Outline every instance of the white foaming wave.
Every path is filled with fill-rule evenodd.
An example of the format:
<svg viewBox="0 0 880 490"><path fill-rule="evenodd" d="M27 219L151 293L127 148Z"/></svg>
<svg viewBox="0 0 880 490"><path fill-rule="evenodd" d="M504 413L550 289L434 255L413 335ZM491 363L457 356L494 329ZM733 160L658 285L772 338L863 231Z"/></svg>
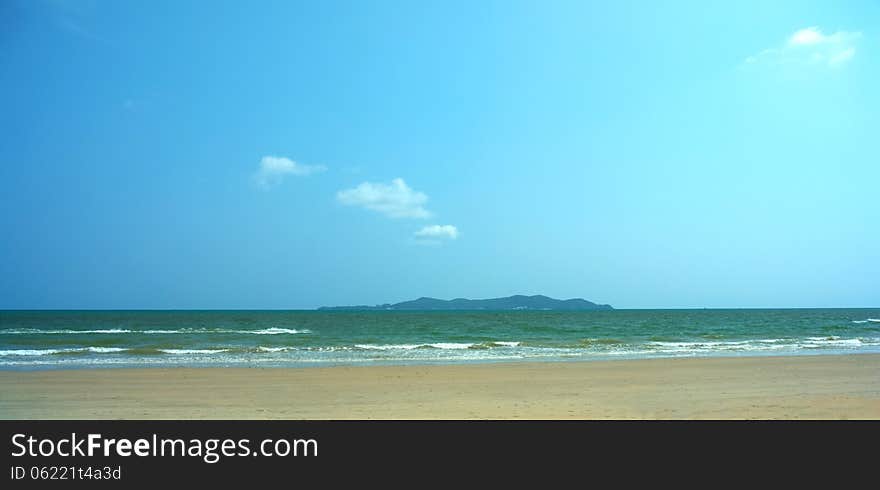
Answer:
<svg viewBox="0 0 880 490"><path fill-rule="evenodd" d="M863 342L858 338L845 339L835 336L829 337L808 337L807 340L802 343L802 346L806 348L816 348L828 346L849 347L855 347L862 346Z"/></svg>
<svg viewBox="0 0 880 490"><path fill-rule="evenodd" d="M268 347L260 346L259 345L258 350L262 352L284 352L292 350L296 350L295 349L294 347Z"/></svg>
<svg viewBox="0 0 880 490"><path fill-rule="evenodd" d="M786 349L792 346L790 339L756 339L754 340L726 341L691 341L671 342L657 341L647 343L648 349L645 353L700 353L724 351L735 351L739 352L750 351L774 351ZM628 348L609 352L616 355L621 352L628 354L640 354L644 352L631 352Z"/></svg>
<svg viewBox="0 0 880 490"><path fill-rule="evenodd" d="M62 329L45 330L43 329L6 329L0 330L0 334L13 335L42 334L121 334L125 333L144 334L170 334L221 333L253 334L262 335L293 334L307 334L312 332L307 329L295 329L272 327L267 329L250 330L211 329L203 328L186 328L169 330L165 329L134 330L128 329L102 329L84 330Z"/></svg>
<svg viewBox="0 0 880 490"><path fill-rule="evenodd" d="M246 334L267 335L290 334L308 334L313 332L307 329L292 329L286 328L272 327L268 328L255 330L228 329L216 328L186 328L170 330L160 329L156 329L137 331L134 333L153 334Z"/></svg>
<svg viewBox="0 0 880 490"><path fill-rule="evenodd" d="M516 347L520 346L521 342L517 341L496 341L492 342L500 346L509 347Z"/></svg>
<svg viewBox="0 0 880 490"><path fill-rule="evenodd" d="M146 334L201 334L224 333L238 333L240 331L234 330L203 328L183 328L179 329L170 330L162 329L153 329L140 331L136 331L133 333Z"/></svg>
<svg viewBox="0 0 880 490"><path fill-rule="evenodd" d="M355 347L359 349L372 350L410 350L422 348L432 348L446 350L450 350L467 349L475 345L474 343L423 343L421 344L356 344Z"/></svg>
<svg viewBox="0 0 880 490"><path fill-rule="evenodd" d="M468 349L476 344L470 343L430 343L432 344L427 344L428 346L439 349Z"/></svg>
<svg viewBox="0 0 880 490"><path fill-rule="evenodd" d="M311 331L307 329L300 330L284 328L273 327L265 329L257 330L242 330L236 331L236 333L266 335L291 334L304 334L311 333Z"/></svg>
<svg viewBox="0 0 880 490"><path fill-rule="evenodd" d="M74 330L70 329L54 330L30 329L6 329L0 330L0 334L109 334L130 333L133 331L126 329L109 329L87 330Z"/></svg>
<svg viewBox="0 0 880 490"><path fill-rule="evenodd" d="M360 349L373 350L389 350L400 349L407 350L416 349L427 344L356 344L355 347Z"/></svg>
<svg viewBox="0 0 880 490"><path fill-rule="evenodd" d="M826 336L824 337L809 337L798 339L761 339L740 341L684 342L651 342L647 345L658 352L681 353L694 352L692 353L719 351L740 351L744 352L759 351L770 351L833 348L843 348L847 349L863 347L874 347L880 344L880 337L874 338L844 338L837 336Z"/></svg>
<svg viewBox="0 0 880 490"><path fill-rule="evenodd" d="M688 342L684 341L680 342L658 341L654 341L649 343L652 345L666 347L686 348L713 347L740 346L749 344L752 341L696 341Z"/></svg>
<svg viewBox="0 0 880 490"><path fill-rule="evenodd" d="M169 354L214 354L218 353L227 352L227 349L157 349L161 352Z"/></svg>
<svg viewBox="0 0 880 490"><path fill-rule="evenodd" d="M5 350L0 350L0 356L38 356L58 354L83 352L104 353L113 353L126 351L127 349L123 348L107 347L93 347L88 347L69 348L57 349L27 349Z"/></svg>
<svg viewBox="0 0 880 490"><path fill-rule="evenodd" d="M70 351L66 349L19 349L17 350L0 350L0 356L36 356L49 355L64 352Z"/></svg>

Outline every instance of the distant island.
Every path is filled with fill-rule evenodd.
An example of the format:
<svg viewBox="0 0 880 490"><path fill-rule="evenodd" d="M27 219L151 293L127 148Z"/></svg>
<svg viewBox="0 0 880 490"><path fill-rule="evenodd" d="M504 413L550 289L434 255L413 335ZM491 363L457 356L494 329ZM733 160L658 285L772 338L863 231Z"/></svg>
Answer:
<svg viewBox="0 0 880 490"><path fill-rule="evenodd" d="M560 300L541 295L526 296L521 294L508 297L476 300L461 298L450 300L423 297L413 300L393 304L345 306L330 306L318 307L319 311L353 311L376 310L408 311L419 310L540 310L567 311L604 310L613 310L612 306L605 304L598 304L579 298Z"/></svg>

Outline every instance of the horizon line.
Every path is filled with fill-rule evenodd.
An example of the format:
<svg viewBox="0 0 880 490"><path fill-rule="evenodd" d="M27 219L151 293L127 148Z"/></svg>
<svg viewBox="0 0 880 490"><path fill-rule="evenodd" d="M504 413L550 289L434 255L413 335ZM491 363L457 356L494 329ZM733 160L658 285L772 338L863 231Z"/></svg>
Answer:
<svg viewBox="0 0 880 490"><path fill-rule="evenodd" d="M307 311L339 313L356 311L427 312L439 312L462 311L470 312L515 311L556 311L569 313L574 312L599 312L645 310L785 310L808 309L880 309L880 306L720 306L703 307L695 306L669 307L633 307L623 308L613 307L609 310L605 309L589 310L569 310L537 309L532 310L484 309L422 309L400 310L345 310L335 311L319 310L328 307L320 306L311 308L0 308L0 312L33 311L92 311L96 312L127 311L271 311ZM368 305L355 305L359 306L370 306Z"/></svg>

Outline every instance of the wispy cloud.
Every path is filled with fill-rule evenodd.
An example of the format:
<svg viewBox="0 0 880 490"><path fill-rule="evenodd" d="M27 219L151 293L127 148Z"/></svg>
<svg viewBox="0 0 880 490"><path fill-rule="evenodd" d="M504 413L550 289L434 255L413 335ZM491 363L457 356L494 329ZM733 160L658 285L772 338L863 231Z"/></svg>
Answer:
<svg viewBox="0 0 880 490"><path fill-rule="evenodd" d="M426 194L414 190L407 185L403 179L396 177L390 184L380 183L364 182L353 188L337 192L337 201L345 205L358 206L381 213L392 218L427 218L432 215L424 206L428 199Z"/></svg>
<svg viewBox="0 0 880 490"><path fill-rule="evenodd" d="M96 33L90 28L85 26L94 23L95 15L98 9L98 5L93 2L58 0L47 0L42 3L48 13L49 19L57 28L71 35L94 41L108 45L112 44L109 40Z"/></svg>
<svg viewBox="0 0 880 490"><path fill-rule="evenodd" d="M833 67L839 67L852 60L856 53L856 44L862 36L861 32L839 31L827 35L818 27L813 26L801 29L795 32L780 46L766 49L755 55L746 58L745 65L757 65L764 64L777 66L782 65L811 65Z"/></svg>
<svg viewBox="0 0 880 490"><path fill-rule="evenodd" d="M434 245L441 243L441 240L454 240L458 238L459 232L456 226L452 225L430 225L422 228L414 233L417 243L421 244Z"/></svg>
<svg viewBox="0 0 880 490"><path fill-rule="evenodd" d="M257 185L265 189L271 188L280 184L286 176L290 175L297 176L307 176L316 173L322 172L328 169L322 165L308 165L300 164L286 157L269 156L265 156L261 159L259 168L256 172L253 177Z"/></svg>

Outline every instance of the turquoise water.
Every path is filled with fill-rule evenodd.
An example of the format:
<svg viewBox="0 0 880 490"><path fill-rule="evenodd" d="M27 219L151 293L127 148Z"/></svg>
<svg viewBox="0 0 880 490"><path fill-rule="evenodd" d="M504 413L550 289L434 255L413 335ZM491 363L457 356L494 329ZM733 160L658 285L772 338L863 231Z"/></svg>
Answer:
<svg viewBox="0 0 880 490"><path fill-rule="evenodd" d="M296 366L426 363L497 362L539 360L581 360L663 357L778 355L880 352L880 309L770 309L766 310L630 310L567 312L537 311L484 312L379 312L255 311L0 311L0 369L159 366Z"/></svg>

